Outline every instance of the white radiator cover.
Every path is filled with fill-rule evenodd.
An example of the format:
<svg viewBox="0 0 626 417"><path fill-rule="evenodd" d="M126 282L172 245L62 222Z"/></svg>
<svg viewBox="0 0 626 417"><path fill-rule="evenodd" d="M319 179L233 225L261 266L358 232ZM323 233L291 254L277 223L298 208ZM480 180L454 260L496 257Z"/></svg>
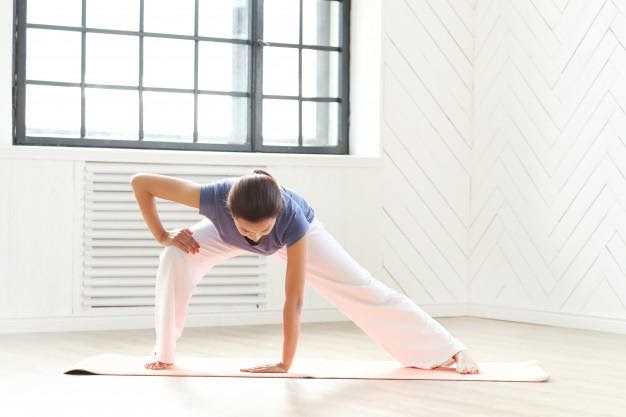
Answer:
<svg viewBox="0 0 626 417"><path fill-rule="evenodd" d="M154 289L159 257L163 247L155 241L143 219L130 185L130 178L138 172L162 174L204 183L227 177L239 176L251 172L253 167L241 166L220 166L96 162L84 161L82 175L77 177L84 193L83 197L82 218L79 222L82 230L82 256L80 280L76 293L80 301L77 306L83 313L110 314L146 313L154 310ZM203 277L190 301L189 313L256 310L263 308L266 301L267 259L263 256L249 253L222 262L215 266ZM157 198L157 210L165 228L172 229L191 226L203 218L196 209Z"/></svg>

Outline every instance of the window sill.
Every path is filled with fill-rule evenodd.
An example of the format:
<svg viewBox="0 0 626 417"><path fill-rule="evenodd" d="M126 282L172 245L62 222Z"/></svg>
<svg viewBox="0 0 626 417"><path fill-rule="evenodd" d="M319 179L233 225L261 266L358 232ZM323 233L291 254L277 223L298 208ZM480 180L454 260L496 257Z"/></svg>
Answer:
<svg viewBox="0 0 626 417"><path fill-rule="evenodd" d="M86 161L117 162L171 163L192 164L239 165L259 166L263 165L286 166L330 166L353 167L382 167L382 158L353 155L299 154L228 152L206 151L192 151L129 149L107 148L87 148L52 146L22 146L10 145L0 147L0 159L32 159Z"/></svg>

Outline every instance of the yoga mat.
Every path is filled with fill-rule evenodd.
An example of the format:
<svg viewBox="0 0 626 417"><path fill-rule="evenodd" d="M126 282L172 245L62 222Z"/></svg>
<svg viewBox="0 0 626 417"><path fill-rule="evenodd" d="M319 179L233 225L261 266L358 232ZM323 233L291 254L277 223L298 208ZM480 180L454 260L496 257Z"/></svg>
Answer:
<svg viewBox="0 0 626 417"><path fill-rule="evenodd" d="M549 374L539 366L536 360L517 362L495 363L483 362L478 364L482 373L462 375L456 372L454 366L428 370L406 367L394 361L317 359L307 358L297 358L288 373L262 373L242 372L238 369L270 363L275 363L276 359L266 358L198 357L180 356L172 369L154 370L144 368L144 364L153 359L149 356L135 356L115 354L101 354L86 358L64 373L66 374L131 375L156 376L199 376L222 377L308 378L337 379L381 379L404 380L448 380L481 381L539 382L548 380Z"/></svg>

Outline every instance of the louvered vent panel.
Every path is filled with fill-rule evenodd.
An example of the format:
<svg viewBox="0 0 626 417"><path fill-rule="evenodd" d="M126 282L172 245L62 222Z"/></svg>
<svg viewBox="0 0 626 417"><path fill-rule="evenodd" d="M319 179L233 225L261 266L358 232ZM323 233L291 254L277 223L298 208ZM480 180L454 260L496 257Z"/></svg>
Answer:
<svg viewBox="0 0 626 417"><path fill-rule="evenodd" d="M89 310L106 309L117 312L130 309L135 311L154 306L154 288L160 252L164 249L154 239L143 219L129 183L132 175L139 172L167 175L203 183L214 181L226 177L238 176L250 172L252 167L187 165L86 162L84 173L84 229L82 300L83 307ZM256 309L266 302L266 257L249 253L218 263L202 278L190 302L189 313ZM157 198L158 213L166 229L188 227L203 219L196 209Z"/></svg>

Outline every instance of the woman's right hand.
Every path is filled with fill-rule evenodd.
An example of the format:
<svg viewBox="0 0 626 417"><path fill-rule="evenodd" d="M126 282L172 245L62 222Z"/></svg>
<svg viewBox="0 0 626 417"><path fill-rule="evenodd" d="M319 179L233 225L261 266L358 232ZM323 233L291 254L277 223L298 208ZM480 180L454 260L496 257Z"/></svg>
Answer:
<svg viewBox="0 0 626 417"><path fill-rule="evenodd" d="M179 248L187 253L199 253L200 246L197 241L193 237L192 232L187 228L182 229L176 229L169 231L165 231L159 240L159 243L164 246L175 246Z"/></svg>

